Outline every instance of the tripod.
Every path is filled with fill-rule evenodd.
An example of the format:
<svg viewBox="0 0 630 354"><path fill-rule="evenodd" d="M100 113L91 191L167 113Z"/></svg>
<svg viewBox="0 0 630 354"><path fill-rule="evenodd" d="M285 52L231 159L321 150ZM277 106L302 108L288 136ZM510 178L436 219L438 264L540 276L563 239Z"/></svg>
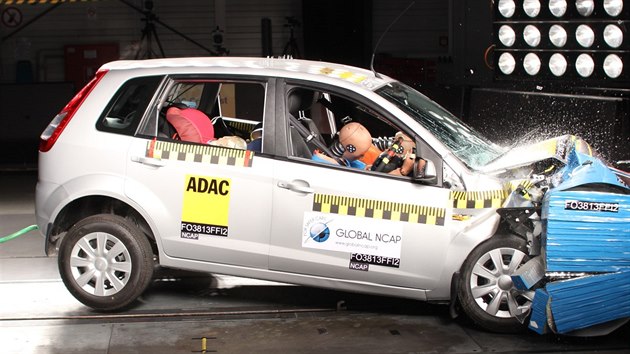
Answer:
<svg viewBox="0 0 630 354"><path fill-rule="evenodd" d="M290 31L290 37L288 41L284 46L283 55L285 56L289 56L293 58L300 58L300 53L298 45L296 40L294 36L294 28L300 26L300 23L293 17L286 17L288 23L283 26L288 27Z"/></svg>
<svg viewBox="0 0 630 354"><path fill-rule="evenodd" d="M157 17L152 13L153 4L150 0L145 2L146 11L144 11L145 16L142 20L145 24L144 29L143 27L139 46L134 59L149 59L159 57L152 49L152 41L155 40L159 49L161 57L165 57L164 51L156 31L154 21Z"/></svg>
<svg viewBox="0 0 630 354"><path fill-rule="evenodd" d="M122 3L138 12L142 13L146 16L141 20L147 23L142 31L142 36L140 41L140 45L135 55L135 59L144 58L150 58L157 57L157 55L152 49L152 41L155 40L159 48L161 56L165 57L163 49L156 32L154 23L157 23L177 35L207 52L212 55L216 55L216 53L190 37L176 30L176 29L161 21L156 17L152 11L153 7L153 0L147 0L143 3L146 10L141 9L128 1L130 0L118 0ZM143 53L143 43L146 43L146 48Z"/></svg>

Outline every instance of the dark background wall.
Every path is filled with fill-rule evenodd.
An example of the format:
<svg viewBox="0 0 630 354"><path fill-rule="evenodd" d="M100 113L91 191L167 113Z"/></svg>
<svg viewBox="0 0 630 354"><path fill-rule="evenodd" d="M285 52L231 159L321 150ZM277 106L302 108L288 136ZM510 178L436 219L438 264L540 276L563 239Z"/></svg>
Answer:
<svg viewBox="0 0 630 354"><path fill-rule="evenodd" d="M36 158L38 134L70 98L103 62L121 58L133 58L140 53L144 57L151 48L155 56L161 56L156 40L149 49L141 34L150 18L166 57L221 55L252 56L292 54L307 59L333 61L369 68L375 44L383 37L375 53L374 66L377 70L412 85L500 143L509 145L527 133L537 129L539 138L569 133L582 135L612 160L630 158L628 92L598 87L558 88L536 82L498 82L494 80L492 2L477 0L417 0L398 21L393 22L411 2L407 0L274 0L262 2L257 0L207 0L153 1L152 11L147 13L146 0L103 0L57 4L44 1L36 5L0 5L0 13L19 11L21 24L0 23L1 46L0 51L0 151L10 151L0 155L0 163L33 164ZM293 28L295 47L287 46Z"/></svg>

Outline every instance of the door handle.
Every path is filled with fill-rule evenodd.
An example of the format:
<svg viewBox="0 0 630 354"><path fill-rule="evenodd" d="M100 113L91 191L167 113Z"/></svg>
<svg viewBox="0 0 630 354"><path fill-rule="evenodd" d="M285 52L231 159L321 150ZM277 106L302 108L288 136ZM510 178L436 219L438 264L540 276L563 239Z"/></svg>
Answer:
<svg viewBox="0 0 630 354"><path fill-rule="evenodd" d="M279 181L277 184L278 187L301 193L308 194L312 194L316 191L315 190L309 186L307 182L299 180L297 181L289 182L283 181Z"/></svg>
<svg viewBox="0 0 630 354"><path fill-rule="evenodd" d="M138 156L131 156L131 161L135 162L154 167L162 167L166 166L167 162L165 160L153 158Z"/></svg>

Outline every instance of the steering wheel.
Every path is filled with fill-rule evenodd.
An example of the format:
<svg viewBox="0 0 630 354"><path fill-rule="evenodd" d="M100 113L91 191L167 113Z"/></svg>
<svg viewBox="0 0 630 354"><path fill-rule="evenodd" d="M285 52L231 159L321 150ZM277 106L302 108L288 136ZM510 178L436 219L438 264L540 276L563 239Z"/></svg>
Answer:
<svg viewBox="0 0 630 354"><path fill-rule="evenodd" d="M400 154L404 153L404 148L401 143L402 143L403 139L402 137L398 137L387 150L386 150L379 155L372 166L371 170L379 172L389 172L397 168L401 165L402 160Z"/></svg>

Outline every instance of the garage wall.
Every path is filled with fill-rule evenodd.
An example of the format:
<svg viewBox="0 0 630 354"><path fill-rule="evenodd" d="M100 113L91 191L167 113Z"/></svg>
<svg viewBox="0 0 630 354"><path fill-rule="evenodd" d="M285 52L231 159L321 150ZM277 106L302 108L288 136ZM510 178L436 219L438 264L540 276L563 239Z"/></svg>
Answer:
<svg viewBox="0 0 630 354"><path fill-rule="evenodd" d="M249 0L226 0L226 26L228 30L226 46L230 49L230 55L236 56L245 55L262 56L261 43L261 18L270 18L272 26L272 33L273 55L282 55L284 45L289 41L289 30L284 26L287 22L286 17L294 17L298 19L302 18L302 11L301 0L275 0L271 1ZM301 38L301 28L295 28L296 37ZM301 39L297 42L302 46Z"/></svg>
<svg viewBox="0 0 630 354"><path fill-rule="evenodd" d="M33 75L36 82L64 81L64 46L111 43L118 45L120 57L133 58L136 53L146 54L146 50L138 47L141 32L144 27L143 14L126 5L125 1L139 9L144 9L145 0L102 0L65 3L56 6L45 0L39 0L40 4L32 5L0 5L0 12L11 6L22 12L22 26L30 21L34 22L12 35L19 27L10 27L0 23L0 34L3 39L0 49L0 83L15 83L17 61L24 60L32 64ZM208 48L212 48L212 32L218 24L224 32L224 47L230 51L230 55L262 56L261 39L261 21L264 17L271 19L273 55L281 55L289 36L286 17L291 16L302 19L302 2L315 0L180 0L176 1L154 0L154 13L160 21L185 34ZM416 2L413 6L392 28L380 45L379 52L399 57L420 58L432 58L449 55L451 45L449 15L453 0L425 0ZM373 14L371 36L374 45L382 33L411 1L407 0L372 0ZM168 57L209 55L206 51L191 43L157 23L156 28L158 36ZM302 27L297 27L296 35L300 49L304 53L304 44L302 40ZM153 50L158 52L157 44L153 42ZM38 16L47 11L40 19L32 21ZM332 29L333 34L344 35ZM329 11L337 11L334 5ZM345 16L357 16L348 12Z"/></svg>
<svg viewBox="0 0 630 354"><path fill-rule="evenodd" d="M431 58L449 55L449 30L450 26L449 15L450 0L424 0L415 2L411 8L401 16L398 21L394 23L379 45L378 52L400 57L418 58ZM408 0L373 0L373 40L374 46L383 33L412 1Z"/></svg>
<svg viewBox="0 0 630 354"><path fill-rule="evenodd" d="M22 26L45 12L49 12L11 36L18 27L13 28L1 25L0 34L3 38L0 55L0 83L15 83L17 61L27 61L32 64L33 77L35 81L64 81L64 45L102 44L113 43L118 45L120 58L134 58L136 53L146 54L146 50L138 47L144 25L144 15L121 1L102 0L61 4L57 6L49 4L25 5L14 5L22 14ZM301 1L289 0L275 0L271 3L252 0L189 0L167 1L155 0L153 12L160 21L200 43L207 48L212 49L212 32L219 23L224 33L224 46L230 51L230 55L261 56L261 19L268 16L272 24L272 41L274 54L280 53L289 36L288 31L284 26L286 16L301 17ZM156 31L167 57L204 56L210 53L160 25L155 23ZM145 1L137 0L125 0L137 8L142 9ZM152 49L159 53L157 42L152 41ZM6 9L8 5L0 5L0 11Z"/></svg>

